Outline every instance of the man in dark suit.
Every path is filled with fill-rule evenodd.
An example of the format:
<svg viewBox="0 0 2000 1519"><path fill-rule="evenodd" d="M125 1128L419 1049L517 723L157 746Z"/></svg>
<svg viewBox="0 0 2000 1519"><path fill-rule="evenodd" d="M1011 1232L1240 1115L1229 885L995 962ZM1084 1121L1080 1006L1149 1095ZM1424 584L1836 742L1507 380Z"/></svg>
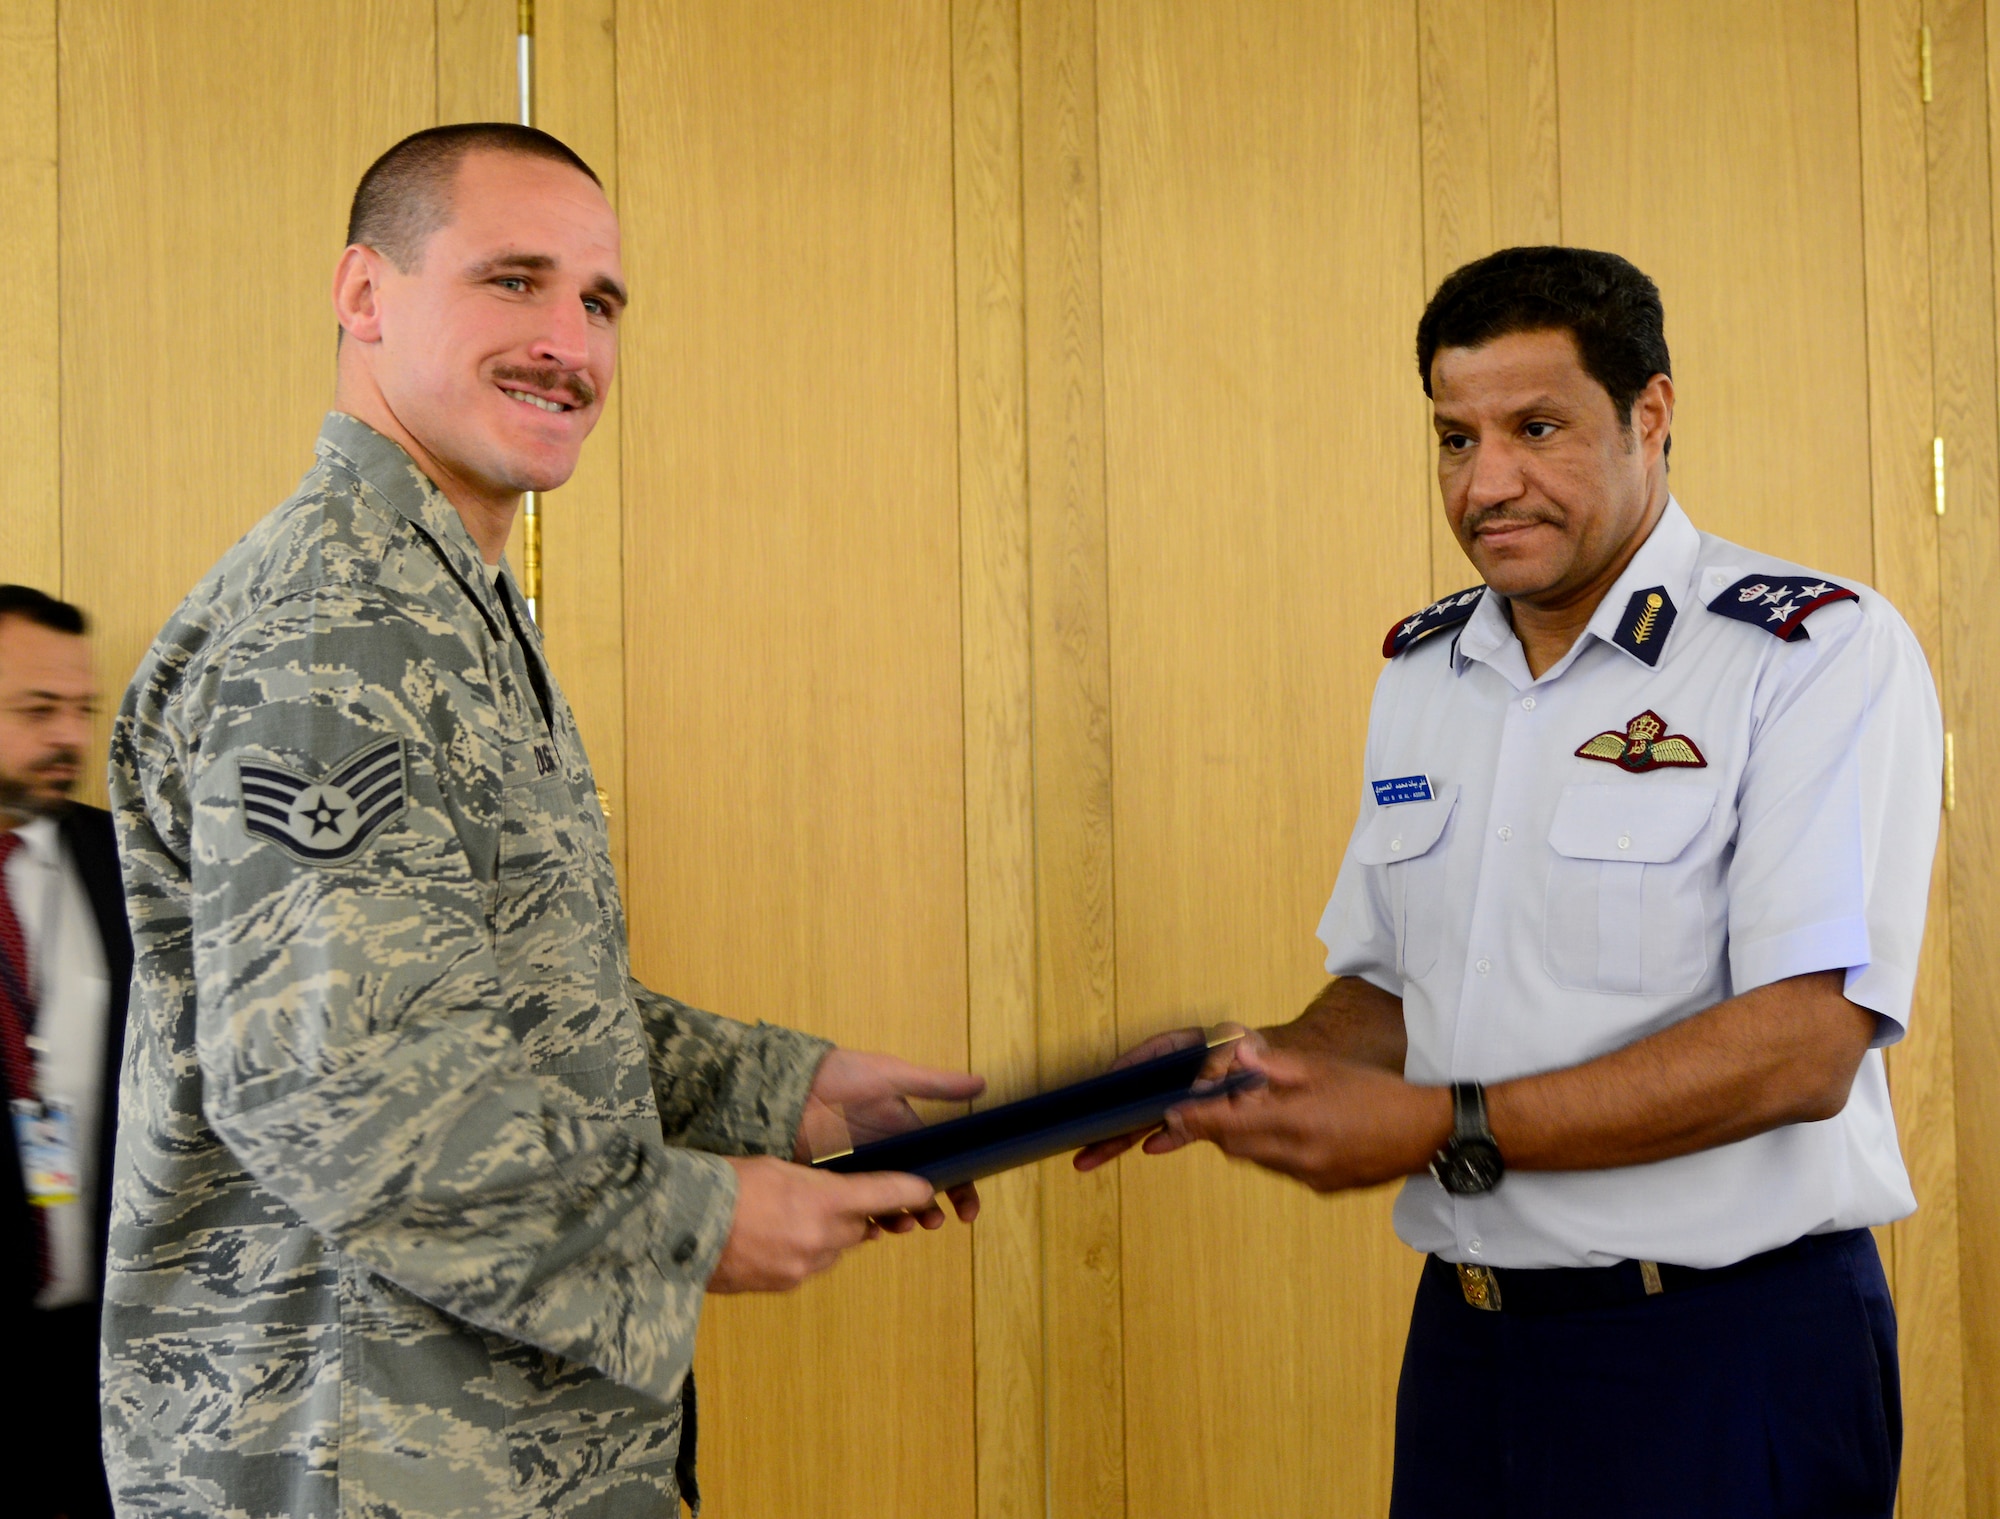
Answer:
<svg viewBox="0 0 2000 1519"><path fill-rule="evenodd" d="M98 1340L117 1092L132 955L110 815L70 800L83 768L96 694L82 612L29 587L0 584L0 1061L12 1122L0 1126L0 1322L14 1369L13 1412L4 1423L6 1511L30 1519L94 1519L111 1514L99 1442Z"/></svg>

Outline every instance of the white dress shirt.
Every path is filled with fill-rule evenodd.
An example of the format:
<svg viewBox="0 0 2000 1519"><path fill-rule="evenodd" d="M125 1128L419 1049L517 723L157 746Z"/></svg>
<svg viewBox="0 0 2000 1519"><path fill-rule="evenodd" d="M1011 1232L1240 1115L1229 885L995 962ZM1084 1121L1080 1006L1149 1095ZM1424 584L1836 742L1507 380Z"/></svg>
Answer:
<svg viewBox="0 0 2000 1519"><path fill-rule="evenodd" d="M1877 1046L1900 1039L1909 1017L1938 825L1942 722L1923 651L1893 607L1869 589L1811 613L1797 642L1708 608L1724 599L1744 616L1763 610L1741 582L1839 591L1838 584L1699 532L1674 501L1568 654L1535 679L1500 598L1485 592L1463 628L1434 633L1390 661L1374 692L1364 779L1406 781L1400 788L1365 786L1361 813L1320 928L1330 973L1359 976L1403 999L1412 1082L1495 1081L1579 1064L1623 1047L1733 996L1800 973L1844 969L1846 997L1878 1015ZM1878 1047L1867 1052L1842 1114L1659 1163L1586 1173L1510 1172L1487 1197L1453 1198L1427 1175L1408 1181L1394 1211L1400 1237L1449 1261L1520 1267L1603 1265L1630 1258L1717 1267L1813 1233L1887 1223L1914 1210ZM1623 740L1644 713L1661 719L1664 762L1641 771L1576 753L1600 734ZM1645 657L1613 640L1654 588L1667 598Z"/></svg>
<svg viewBox="0 0 2000 1519"><path fill-rule="evenodd" d="M35 1301L45 1310L88 1300L95 1292L101 1267L94 1257L98 1127L100 1118L105 1027L109 998L108 974L96 919L77 867L64 848L55 820L39 817L16 830L23 841L6 862L6 884L27 945L31 985L37 1004L33 1044L41 1096L68 1104L77 1154L78 1200L46 1209L52 1276Z"/></svg>

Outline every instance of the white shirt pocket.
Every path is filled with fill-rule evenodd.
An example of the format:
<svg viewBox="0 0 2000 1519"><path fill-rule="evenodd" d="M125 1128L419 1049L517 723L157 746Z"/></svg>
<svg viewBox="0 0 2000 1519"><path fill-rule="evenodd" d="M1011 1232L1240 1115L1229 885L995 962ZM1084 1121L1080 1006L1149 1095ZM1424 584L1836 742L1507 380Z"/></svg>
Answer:
<svg viewBox="0 0 2000 1519"><path fill-rule="evenodd" d="M1642 995L1670 995L1693 991L1710 966L1701 862L1683 858L1712 815L1717 793L1709 787L1636 784L1577 783L1566 786L1556 808L1549 837L1553 854L1545 900L1545 967L1555 983L1569 989Z"/></svg>
<svg viewBox="0 0 2000 1519"><path fill-rule="evenodd" d="M1379 806L1359 830L1353 846L1354 856L1363 865L1387 867L1388 894L1395 919L1399 973L1406 978L1422 977L1435 966L1443 931L1445 849L1438 848L1460 790L1455 784L1437 790L1432 800Z"/></svg>

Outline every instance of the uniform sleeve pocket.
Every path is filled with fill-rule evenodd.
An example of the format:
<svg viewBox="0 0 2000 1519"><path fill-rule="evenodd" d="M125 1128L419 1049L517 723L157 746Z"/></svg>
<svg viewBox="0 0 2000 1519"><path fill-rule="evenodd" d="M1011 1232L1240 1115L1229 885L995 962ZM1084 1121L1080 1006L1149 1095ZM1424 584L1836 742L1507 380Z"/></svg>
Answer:
<svg viewBox="0 0 2000 1519"><path fill-rule="evenodd" d="M1457 784L1439 788L1431 801L1378 806L1360 828L1353 844L1354 858L1363 865L1387 868L1389 894L1396 925L1399 972L1408 979L1423 976L1435 965L1443 928L1443 885L1446 851L1438 847L1454 810L1459 791Z"/></svg>
<svg viewBox="0 0 2000 1519"><path fill-rule="evenodd" d="M1550 828L1551 861L1545 919L1545 966L1553 980L1566 988L1632 994L1661 995L1692 991L1708 968L1701 862L1683 859L1714 813L1716 791L1693 786L1578 783L1565 787Z"/></svg>

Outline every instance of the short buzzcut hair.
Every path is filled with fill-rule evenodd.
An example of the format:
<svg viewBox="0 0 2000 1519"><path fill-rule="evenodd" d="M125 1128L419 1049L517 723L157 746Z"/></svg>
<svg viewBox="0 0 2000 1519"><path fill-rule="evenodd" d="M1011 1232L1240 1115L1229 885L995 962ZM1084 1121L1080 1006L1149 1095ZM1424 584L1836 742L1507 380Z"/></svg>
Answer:
<svg viewBox="0 0 2000 1519"><path fill-rule="evenodd" d="M54 631L80 636L88 632L88 619L81 609L32 587L16 584L0 584L0 621L14 615Z"/></svg>
<svg viewBox="0 0 2000 1519"><path fill-rule="evenodd" d="M1655 374L1671 375L1662 301L1655 282L1627 260L1611 252L1560 246L1529 246L1501 250L1460 267L1442 280L1419 321L1416 340L1418 366L1426 396L1432 393L1431 365L1440 347L1475 348L1513 333L1561 330L1572 335L1584 370L1607 392L1621 421L1629 426L1633 406Z"/></svg>
<svg viewBox="0 0 2000 1519"><path fill-rule="evenodd" d="M528 126L503 122L471 122L428 128L407 136L378 157L361 178L352 201L346 242L373 248L406 274L419 265L428 237L451 220L453 183L462 160L472 152L490 152L543 159L572 167L602 187L602 180L580 156L553 135Z"/></svg>

